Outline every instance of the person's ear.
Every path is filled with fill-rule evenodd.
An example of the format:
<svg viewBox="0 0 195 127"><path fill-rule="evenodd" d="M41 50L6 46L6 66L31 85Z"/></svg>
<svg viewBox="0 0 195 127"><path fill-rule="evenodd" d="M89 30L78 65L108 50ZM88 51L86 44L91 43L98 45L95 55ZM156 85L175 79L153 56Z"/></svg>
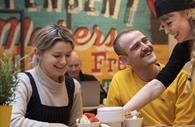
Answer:
<svg viewBox="0 0 195 127"><path fill-rule="evenodd" d="M128 63L127 56L125 55L120 55L119 58L122 63L122 64L127 65Z"/></svg>
<svg viewBox="0 0 195 127"><path fill-rule="evenodd" d="M35 55L37 59L41 59L41 55L42 53L39 49L35 48L34 51L34 55Z"/></svg>
<svg viewBox="0 0 195 127"><path fill-rule="evenodd" d="M192 11L190 9L186 9L188 10L185 10L185 14L189 20L190 19L192 18Z"/></svg>

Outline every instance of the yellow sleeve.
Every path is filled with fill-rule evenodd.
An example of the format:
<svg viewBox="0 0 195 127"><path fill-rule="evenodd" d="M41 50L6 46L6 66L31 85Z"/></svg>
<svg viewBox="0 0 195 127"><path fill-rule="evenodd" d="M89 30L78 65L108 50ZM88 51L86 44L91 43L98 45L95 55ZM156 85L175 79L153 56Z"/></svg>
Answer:
<svg viewBox="0 0 195 127"><path fill-rule="evenodd" d="M118 85L119 85L116 78L113 77L113 78L109 86L108 92L106 100L106 106L122 106L122 104L120 100L120 95Z"/></svg>
<svg viewBox="0 0 195 127"><path fill-rule="evenodd" d="M174 94L177 94L177 98L175 106L175 119L173 123L173 125L188 125L195 124L195 115L194 104L195 98L194 93L195 93L194 89L194 85L192 82L190 89L184 90L186 89L185 85L187 78L186 73L179 75L178 74L177 79L180 79L177 82L177 93Z"/></svg>

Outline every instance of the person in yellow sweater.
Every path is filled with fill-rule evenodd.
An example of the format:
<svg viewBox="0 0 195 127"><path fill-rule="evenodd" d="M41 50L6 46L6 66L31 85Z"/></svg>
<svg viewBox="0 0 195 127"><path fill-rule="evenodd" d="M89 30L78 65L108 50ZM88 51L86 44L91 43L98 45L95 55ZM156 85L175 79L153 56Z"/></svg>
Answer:
<svg viewBox="0 0 195 127"><path fill-rule="evenodd" d="M113 77L109 87L108 94L106 102L106 106L124 106L144 85L148 82L155 78L158 73L162 69L163 65L158 62L151 43L146 37L143 33L138 30L134 29L126 29L118 34L114 42L114 50L123 63L127 65L127 68L116 73ZM184 90L185 86L185 82L186 82L189 75L186 71L182 70L177 76L176 78L160 97L145 106L139 110L144 119L143 126L160 125L189 125L195 123L194 97L195 90L194 92L194 85L191 85L192 89Z"/></svg>

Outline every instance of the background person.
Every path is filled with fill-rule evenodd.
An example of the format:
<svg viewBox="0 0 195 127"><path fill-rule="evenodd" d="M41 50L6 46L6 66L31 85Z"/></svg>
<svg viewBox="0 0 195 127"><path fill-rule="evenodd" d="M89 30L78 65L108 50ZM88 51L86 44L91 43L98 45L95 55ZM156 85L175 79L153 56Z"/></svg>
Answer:
<svg viewBox="0 0 195 127"><path fill-rule="evenodd" d="M191 81L192 79L195 66L195 43L194 45L195 39L195 29L194 25L195 21L195 1L191 0L155 0L155 7L156 13L160 20L162 27L164 28L166 33L174 36L174 37L178 42L174 48L170 58L168 62L164 68L160 72L156 77L156 78L147 83L128 103L124 106L124 110L134 110L142 108L145 105L149 103L153 100L160 96L164 91L173 81L176 77L185 64L186 63L191 60L191 73L186 83L185 87L185 91L187 91L193 88L189 87L191 86ZM192 51L192 55L191 57L191 53Z"/></svg>
<svg viewBox="0 0 195 127"><path fill-rule="evenodd" d="M73 78L77 79L79 82L86 81L98 81L93 75L85 74L82 72L81 67L81 60L77 52L73 51L71 54L70 58L67 65L67 70L66 75L68 75ZM101 84L100 89L100 103L102 103L104 98L106 98L107 94L103 88Z"/></svg>
<svg viewBox="0 0 195 127"><path fill-rule="evenodd" d="M114 43L114 49L116 53L123 62L125 64L129 66L127 68L116 73L113 77L109 88L107 97L106 106L123 106L148 82L155 78L160 71L163 67L163 65L158 63L157 60L156 55L154 54L152 45L150 41L148 41L145 35L139 31L135 29L127 29L119 33ZM185 83L189 75L186 71L181 71L175 79L171 84L159 98L153 101L139 110L144 119L143 122L143 126L162 125L170 125L168 126L177 125L189 125L195 123L194 96L194 92L195 92L193 83L191 85L191 89L187 93L184 91L185 87Z"/></svg>
<svg viewBox="0 0 195 127"><path fill-rule="evenodd" d="M54 25L47 25L40 30L35 37L34 55L33 60L35 60L34 65L32 69L18 75L19 79L18 87L15 92L15 99L12 104L13 106L11 121L11 127L65 127L69 126L72 127L76 126L76 119L82 116L82 103L80 86L79 82L67 76L64 76L65 74L67 62L74 47L73 42L73 36L71 32L66 28L62 26Z"/></svg>

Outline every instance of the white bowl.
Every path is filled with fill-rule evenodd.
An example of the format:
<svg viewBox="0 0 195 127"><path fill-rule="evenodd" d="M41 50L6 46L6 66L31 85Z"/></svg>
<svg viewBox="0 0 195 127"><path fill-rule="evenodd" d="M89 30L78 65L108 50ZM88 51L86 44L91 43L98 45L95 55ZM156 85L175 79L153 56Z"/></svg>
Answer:
<svg viewBox="0 0 195 127"><path fill-rule="evenodd" d="M142 127L143 118L139 118L135 119L125 119L124 122L124 127Z"/></svg>
<svg viewBox="0 0 195 127"><path fill-rule="evenodd" d="M115 123L122 122L124 119L124 112L122 107L101 107L103 108L98 108L97 111L97 116L101 123Z"/></svg>
<svg viewBox="0 0 195 127"><path fill-rule="evenodd" d="M77 127L99 127L100 126L100 122L95 122L91 123L77 123Z"/></svg>

